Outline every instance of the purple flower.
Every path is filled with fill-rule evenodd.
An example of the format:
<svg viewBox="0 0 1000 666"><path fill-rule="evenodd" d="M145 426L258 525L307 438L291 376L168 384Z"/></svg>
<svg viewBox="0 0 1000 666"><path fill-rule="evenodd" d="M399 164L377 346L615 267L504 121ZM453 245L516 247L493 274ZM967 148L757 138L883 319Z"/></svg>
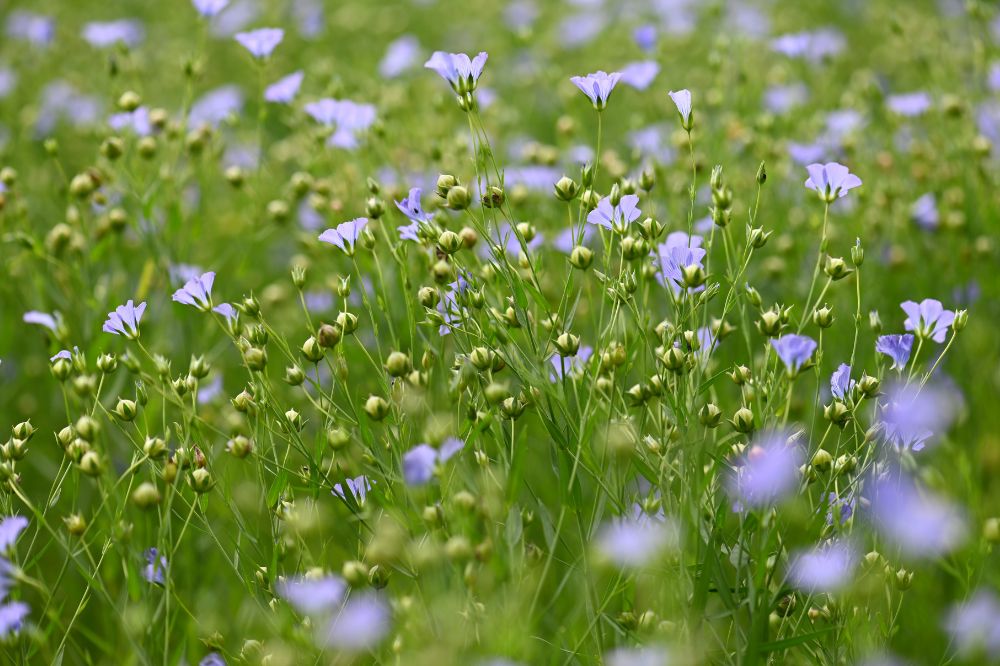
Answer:
<svg viewBox="0 0 1000 666"><path fill-rule="evenodd" d="M948 429L956 417L961 405L961 399L955 392L939 382L932 382L923 386L894 383L885 389L878 420L884 431L886 440L898 450L921 451L931 440L934 435L943 433Z"/></svg>
<svg viewBox="0 0 1000 666"><path fill-rule="evenodd" d="M144 106L141 106L130 112L123 112L111 115L108 120L109 126L116 131L120 131L129 130L139 136L149 136L152 132L152 126L149 119L148 109Z"/></svg>
<svg viewBox="0 0 1000 666"><path fill-rule="evenodd" d="M771 44L773 50L789 57L803 58L813 62L817 62L836 55L842 51L846 44L843 35L832 29L826 28L811 32L802 32L783 35L773 40Z"/></svg>
<svg viewBox="0 0 1000 666"><path fill-rule="evenodd" d="M226 663L223 657L217 652L211 652L199 661L198 666L226 666Z"/></svg>
<svg viewBox="0 0 1000 666"><path fill-rule="evenodd" d="M390 43L382 60L379 65L379 72L382 77L387 79L397 77L413 67L416 63L420 49L419 41L412 35L404 35Z"/></svg>
<svg viewBox="0 0 1000 666"><path fill-rule="evenodd" d="M136 339L139 335L138 326L146 307L145 301L136 307L131 299L125 304L117 307L115 311L108 314L108 318L101 329L105 332L124 336L129 339Z"/></svg>
<svg viewBox="0 0 1000 666"><path fill-rule="evenodd" d="M68 350L62 350L57 352L54 356L50 357L50 362L54 362L58 359L72 360L72 353Z"/></svg>
<svg viewBox="0 0 1000 666"><path fill-rule="evenodd" d="M578 76L571 77L571 81L590 99L597 110L603 110L614 88L622 77L622 73L614 72L609 74L603 71L598 71L582 77Z"/></svg>
<svg viewBox="0 0 1000 666"><path fill-rule="evenodd" d="M352 220L342 223L334 229L328 229L319 236L319 240L336 246L345 252L349 256L353 256L355 244L362 230L364 229L368 222L368 218L357 218Z"/></svg>
<svg viewBox="0 0 1000 666"><path fill-rule="evenodd" d="M799 371L802 365L808 361L817 347L816 341L807 336L790 334L771 340L771 344L778 356L785 365L789 373L793 375Z"/></svg>
<svg viewBox="0 0 1000 666"><path fill-rule="evenodd" d="M332 575L326 575L319 578L312 578L305 576L293 577L277 583L276 590L279 595L287 601L300 613L307 615L315 615L329 612L335 609L341 604L348 587L346 581L338 576Z"/></svg>
<svg viewBox="0 0 1000 666"><path fill-rule="evenodd" d="M132 49L141 43L145 36L145 29L140 21L129 19L124 19L108 22L90 22L84 25L82 35L85 41L98 48L107 48L121 42Z"/></svg>
<svg viewBox="0 0 1000 666"><path fill-rule="evenodd" d="M785 114L794 108L803 104L808 100L809 95L807 87L801 82L788 85L780 85L772 86L764 92L764 106L774 114ZM814 162L822 156L818 155L815 159L805 160L806 163Z"/></svg>
<svg viewBox="0 0 1000 666"><path fill-rule="evenodd" d="M288 104L292 102L298 93L304 78L304 74L301 69L280 79L266 88L264 95L265 100L269 102L276 103Z"/></svg>
<svg viewBox="0 0 1000 666"><path fill-rule="evenodd" d="M212 311L222 315L227 320L232 321L238 317L238 313L235 307L228 303L223 303L212 308Z"/></svg>
<svg viewBox="0 0 1000 666"><path fill-rule="evenodd" d="M620 233L624 233L629 225L640 216L641 211L637 206L640 197L634 194L622 196L618 204L613 206L608 196L601 199L596 208L588 214L587 222Z"/></svg>
<svg viewBox="0 0 1000 666"><path fill-rule="evenodd" d="M729 482L729 492L734 501L734 510L743 511L745 507L758 508L773 506L797 489L799 482L799 468L802 458L802 453L797 445L789 443L784 433L778 432L770 432L758 435L736 469Z"/></svg>
<svg viewBox="0 0 1000 666"><path fill-rule="evenodd" d="M198 13L205 18L210 18L215 16L221 12L228 4L230 0L192 0L192 3Z"/></svg>
<svg viewBox="0 0 1000 666"><path fill-rule="evenodd" d="M896 545L907 555L916 558L933 558L946 554L959 546L965 540L966 528L961 512L953 504L919 489L914 482L897 471L893 471L887 477L877 480L870 498L873 522L882 536Z"/></svg>
<svg viewBox="0 0 1000 666"><path fill-rule="evenodd" d="M324 629L319 639L324 645L341 651L357 652L369 649L377 645L389 632L391 620L391 611L389 606L381 595L373 592L352 595Z"/></svg>
<svg viewBox="0 0 1000 666"><path fill-rule="evenodd" d="M670 91L668 94L675 105L681 120L682 127L689 132L692 126L692 97L690 91L686 89L682 89L678 91Z"/></svg>
<svg viewBox="0 0 1000 666"><path fill-rule="evenodd" d="M913 334L893 334L891 335L883 335L878 338L876 342L875 348L877 352L888 356L893 359L892 369L897 369L902 370L906 365L910 357L914 338Z"/></svg>
<svg viewBox="0 0 1000 666"><path fill-rule="evenodd" d="M13 39L25 40L37 46L46 46L50 44L55 34L55 20L51 17L23 10L14 10L8 17L6 27L6 34Z"/></svg>
<svg viewBox="0 0 1000 666"><path fill-rule="evenodd" d="M843 542L833 542L811 549L799 551L791 556L789 564L788 577L792 585L800 590L811 593L836 591L849 582L857 561L857 554L851 546Z"/></svg>
<svg viewBox="0 0 1000 666"><path fill-rule="evenodd" d="M26 616L27 616L30 610L29 606L23 602L16 601L0 605L0 639L5 639L12 634L16 634L20 629Z"/></svg>
<svg viewBox="0 0 1000 666"><path fill-rule="evenodd" d="M432 215L424 211L421 204L422 189L418 187L410 188L407 198L395 202L398 209L413 222L420 223L426 223L431 221Z"/></svg>
<svg viewBox="0 0 1000 666"><path fill-rule="evenodd" d="M984 651L993 659L1000 658L1000 603L994 591L984 589L976 592L972 598L967 601L952 606L945 619L945 627L958 651L964 657L974 656L977 652Z"/></svg>
<svg viewBox="0 0 1000 666"><path fill-rule="evenodd" d="M54 332L57 330L57 322L54 316L50 314L38 311L29 311L24 314L22 319L24 323L40 325Z"/></svg>
<svg viewBox="0 0 1000 666"><path fill-rule="evenodd" d="M236 41L249 51L254 58L261 59L268 57L281 42L284 36L284 30L277 28L262 28L251 31L237 33L235 36Z"/></svg>
<svg viewBox="0 0 1000 666"><path fill-rule="evenodd" d="M230 116L238 114L243 104L243 95L239 87L234 85L227 85L211 90L203 95L192 105L188 115L188 125L194 128L204 125L216 127Z"/></svg>
<svg viewBox="0 0 1000 666"><path fill-rule="evenodd" d="M855 381L851 377L851 366L847 364L841 364L831 377L831 393L837 400L844 400L848 398L855 385Z"/></svg>
<svg viewBox="0 0 1000 666"><path fill-rule="evenodd" d="M158 551L154 546L145 551L144 556L147 563L143 570L143 578L148 582L161 585L165 585L165 573L167 569L167 560L165 555L159 555Z"/></svg>
<svg viewBox="0 0 1000 666"><path fill-rule="evenodd" d="M329 138L328 145L343 148L352 149L357 146L357 134L367 129L374 123L376 116L376 111L374 106L367 104L361 104L348 100L340 100L325 98L305 105L305 112L315 120L323 125L335 127L337 131Z"/></svg>
<svg viewBox="0 0 1000 666"><path fill-rule="evenodd" d="M465 442L457 438L451 437L441 444L440 449L436 449L425 443L418 444L402 456L402 468L404 480L408 486L419 486L424 485L430 481L436 466L444 463L464 447Z"/></svg>
<svg viewBox="0 0 1000 666"><path fill-rule="evenodd" d="M199 276L191 279L181 288L177 290L172 296L172 300L184 304L191 305L203 311L208 311L212 308L211 295L212 288L215 276L215 272L207 272Z"/></svg>
<svg viewBox="0 0 1000 666"><path fill-rule="evenodd" d="M550 358L550 362L553 367L550 371L550 381L556 382L565 377L580 373L583 370L593 353L593 348L583 344L578 350L576 355L571 357L555 354Z"/></svg>
<svg viewBox="0 0 1000 666"><path fill-rule="evenodd" d="M901 116L908 117L915 117L923 114L932 106L932 101L929 95L924 92L914 92L912 93L891 95L886 98L886 105L893 112Z"/></svg>
<svg viewBox="0 0 1000 666"><path fill-rule="evenodd" d="M649 87L660 71L660 66L654 61L641 61L629 63L622 68L621 75L621 82L638 90L645 90Z"/></svg>
<svg viewBox="0 0 1000 666"><path fill-rule="evenodd" d="M649 563L658 555L671 545L676 544L677 538L676 530L669 523L643 515L639 518L629 517L618 518L604 525L597 534L595 545L598 551L615 565L622 568L632 568L641 567Z"/></svg>
<svg viewBox="0 0 1000 666"><path fill-rule="evenodd" d="M639 48L648 52L656 48L657 34L657 30L655 26L646 24L638 27L633 31L633 39Z"/></svg>
<svg viewBox="0 0 1000 666"><path fill-rule="evenodd" d="M806 166L809 176L805 182L806 187L817 192L822 200L830 203L846 195L848 191L861 185L862 181L855 175L850 173L847 167L835 162L830 162L825 164L814 163Z"/></svg>
<svg viewBox="0 0 1000 666"><path fill-rule="evenodd" d="M662 666L673 663L668 650L661 646L653 645L633 648L625 647L614 648L605 654L604 659L605 666Z"/></svg>
<svg viewBox="0 0 1000 666"><path fill-rule="evenodd" d="M914 331L917 336L926 339L931 339L938 343L944 342L955 317L955 312L944 309L940 301L933 299L925 299L918 304L913 301L906 301L900 306L908 316L903 325L907 331Z"/></svg>
<svg viewBox="0 0 1000 666"><path fill-rule="evenodd" d="M363 505L366 500L368 491L375 482L369 479L365 475L361 475L353 479L349 478L345 479L347 489L358 504ZM333 494L346 501L347 497L343 486L339 482L333 486Z"/></svg>
<svg viewBox="0 0 1000 666"><path fill-rule="evenodd" d="M931 231L937 228L939 224L939 214L936 201L936 196L932 193L926 193L916 200L911 208L910 215L914 222L925 230Z"/></svg>
<svg viewBox="0 0 1000 666"><path fill-rule="evenodd" d="M4 518L0 523L0 553L6 552L12 548L21 532L28 526L28 520L22 516L14 515Z"/></svg>
<svg viewBox="0 0 1000 666"><path fill-rule="evenodd" d="M669 286L676 295L680 295L686 288L691 294L704 290L704 285L688 288L684 276L684 269L692 266L703 267L703 260L707 253L701 246L703 241L701 236L694 235L689 237L687 233L678 231L670 233L664 243L658 245L657 250L660 271L656 276L658 281L664 286Z"/></svg>
<svg viewBox="0 0 1000 666"><path fill-rule="evenodd" d="M449 53L441 51L435 51L424 66L437 72L444 78L459 95L474 92L489 55L485 52L481 52L473 58L464 53Z"/></svg>

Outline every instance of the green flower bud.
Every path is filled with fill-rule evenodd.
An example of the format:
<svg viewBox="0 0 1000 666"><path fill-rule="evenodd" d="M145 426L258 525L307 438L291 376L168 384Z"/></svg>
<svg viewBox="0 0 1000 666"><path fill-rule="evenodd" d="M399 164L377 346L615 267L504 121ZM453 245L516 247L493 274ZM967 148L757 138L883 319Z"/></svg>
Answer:
<svg viewBox="0 0 1000 666"><path fill-rule="evenodd" d="M493 364L493 353L488 349L484 347L476 347L471 352L469 356L469 360L476 369L480 371L484 371L490 369Z"/></svg>
<svg viewBox="0 0 1000 666"><path fill-rule="evenodd" d="M231 403L236 410L241 413L248 413L255 405L252 395L245 390L232 399Z"/></svg>
<svg viewBox="0 0 1000 666"><path fill-rule="evenodd" d="M69 533L74 536L80 536L86 531L87 527L86 519L81 514L71 514L63 519Z"/></svg>
<svg viewBox="0 0 1000 666"><path fill-rule="evenodd" d="M151 459L157 459L166 453L166 443L163 439L154 437L147 437L144 443L143 448L144 454Z"/></svg>
<svg viewBox="0 0 1000 666"><path fill-rule="evenodd" d="M828 256L826 262L824 270L825 272L832 280L837 281L851 274L854 271L848 267L845 261L841 258L837 258Z"/></svg>
<svg viewBox="0 0 1000 666"><path fill-rule="evenodd" d="M643 169L640 175L639 184L640 188L646 192L651 191L655 185L655 172L652 168L647 166L647 167Z"/></svg>
<svg viewBox="0 0 1000 666"><path fill-rule="evenodd" d="M359 323L358 317L352 313L348 312L341 312L338 316L336 322L344 334L352 334L357 330Z"/></svg>
<svg viewBox="0 0 1000 666"><path fill-rule="evenodd" d="M882 329L882 323L879 314L877 310L871 310L869 316L869 322L871 330L876 334L881 333Z"/></svg>
<svg viewBox="0 0 1000 666"><path fill-rule="evenodd" d="M831 454L826 450L821 448L814 454L811 460L811 465L816 471L823 472L830 470L833 464L833 459Z"/></svg>
<svg viewBox="0 0 1000 666"><path fill-rule="evenodd" d="M89 476L95 477L99 475L103 468L103 464L99 454L93 450L89 450L82 455L79 461L78 466L81 472Z"/></svg>
<svg viewBox="0 0 1000 666"><path fill-rule="evenodd" d="M376 220L383 216L385 209L385 204L383 200L374 196L368 199L366 203L366 217Z"/></svg>
<svg viewBox="0 0 1000 666"><path fill-rule="evenodd" d="M875 397L878 393L880 387L880 383L878 379L865 374L860 379L857 384L857 389L862 396L869 399Z"/></svg>
<svg viewBox="0 0 1000 666"><path fill-rule="evenodd" d="M579 185L570 178L566 176L562 176L554 186L554 194L560 201L569 202L575 199L578 195L580 191Z"/></svg>
<svg viewBox="0 0 1000 666"><path fill-rule="evenodd" d="M758 185L762 185L766 182L767 178L765 163L762 161L760 164L756 174L756 181Z"/></svg>
<svg viewBox="0 0 1000 666"><path fill-rule="evenodd" d="M356 560L345 561L342 567L341 573L344 579L353 587L359 587L364 585L368 581L369 569L365 564Z"/></svg>
<svg viewBox="0 0 1000 666"><path fill-rule="evenodd" d="M463 248L463 243L458 234L449 230L445 230L438 238L437 244L439 249L445 254L450 255Z"/></svg>
<svg viewBox="0 0 1000 666"><path fill-rule="evenodd" d="M193 490L199 494L203 494L209 491L214 485L214 481L209 471L203 466L192 471L188 477L188 481Z"/></svg>
<svg viewBox="0 0 1000 666"><path fill-rule="evenodd" d="M248 347L243 353L244 364L251 370L260 372L265 369L267 362L267 353L263 348L255 347Z"/></svg>
<svg viewBox="0 0 1000 666"><path fill-rule="evenodd" d="M326 435L327 443L335 450L340 450L347 446L351 440L350 433L342 427L335 427L327 430Z"/></svg>
<svg viewBox="0 0 1000 666"><path fill-rule="evenodd" d="M984 522L983 529L983 538L989 543L995 544L1000 542L1000 518L995 517L991 517Z"/></svg>
<svg viewBox="0 0 1000 666"><path fill-rule="evenodd" d="M702 407L698 414L700 423L705 426L711 428L715 428L721 423L722 413L720 409L713 403L708 403Z"/></svg>
<svg viewBox="0 0 1000 666"><path fill-rule="evenodd" d="M401 377L409 372L411 368L411 362L409 356L402 352L398 351L392 351L386 359L384 366L389 375L393 377Z"/></svg>
<svg viewBox="0 0 1000 666"><path fill-rule="evenodd" d="M284 414L287 425L291 432L301 432L304 426L304 423L301 415L296 409L289 409Z"/></svg>
<svg viewBox="0 0 1000 666"><path fill-rule="evenodd" d="M572 266L580 270L586 270L592 264L594 253L588 248L584 246L575 246L571 252L569 260Z"/></svg>
<svg viewBox="0 0 1000 666"><path fill-rule="evenodd" d="M747 243L756 249L761 249L766 245L773 232L771 231L765 232L762 227L753 228L748 225L747 228Z"/></svg>
<svg viewBox="0 0 1000 666"><path fill-rule="evenodd" d="M224 172L224 177L231 186L236 189L240 189L243 185L245 181L245 172L241 167L233 165L227 168Z"/></svg>
<svg viewBox="0 0 1000 666"><path fill-rule="evenodd" d="M772 309L762 313L760 318L756 323L758 330L764 335L771 338L778 337L781 333L783 327L781 319L781 313Z"/></svg>
<svg viewBox="0 0 1000 666"><path fill-rule="evenodd" d="M824 417L842 429L848 423L851 417L850 411L844 403L840 401L835 401L824 408Z"/></svg>
<svg viewBox="0 0 1000 666"><path fill-rule="evenodd" d="M364 406L364 410L369 417L375 421L382 421L387 415L389 411L389 404L386 400L379 396L371 395L367 400Z"/></svg>
<svg viewBox="0 0 1000 666"><path fill-rule="evenodd" d="M864 251L861 245L860 237L858 238L856 244L851 249L851 257L853 265L859 268L863 264L864 258Z"/></svg>
<svg viewBox="0 0 1000 666"><path fill-rule="evenodd" d="M211 369L209 364L205 361L203 356L192 356L189 366L189 375L197 379L203 379L208 376Z"/></svg>
<svg viewBox="0 0 1000 666"><path fill-rule="evenodd" d="M228 441L225 448L228 453L239 459L245 459L252 451L252 443L248 438L242 435L238 435Z"/></svg>
<svg viewBox="0 0 1000 666"><path fill-rule="evenodd" d="M468 190L462 186L456 185L448 190L446 197L448 207L454 210L464 210L469 207L471 201L471 197Z"/></svg>
<svg viewBox="0 0 1000 666"><path fill-rule="evenodd" d="M134 401L121 398L120 397L115 407L112 411L116 418L124 422L130 422L134 420L137 414L137 409L136 404Z"/></svg>
<svg viewBox="0 0 1000 666"><path fill-rule="evenodd" d="M142 103L140 95L133 91L126 91L118 98L117 103L118 107L123 111L130 112L135 111Z"/></svg>
<svg viewBox="0 0 1000 666"><path fill-rule="evenodd" d="M554 343L561 356L567 357L571 357L576 355L579 349L580 343L579 337L568 332L564 332L556 339Z"/></svg>
<svg viewBox="0 0 1000 666"><path fill-rule="evenodd" d="M12 433L15 438L24 441L28 441L32 438L36 431L35 427L31 423L29 419L18 423L12 427Z"/></svg>
<svg viewBox="0 0 1000 666"><path fill-rule="evenodd" d="M291 386L299 386L305 382L305 374L301 367L296 364L286 367L286 373L285 371L284 381Z"/></svg>
<svg viewBox="0 0 1000 666"><path fill-rule="evenodd" d="M473 555L473 551L469 540L463 536L453 536L445 543L445 553L449 560L453 562L464 562L470 559Z"/></svg>
<svg viewBox="0 0 1000 666"><path fill-rule="evenodd" d="M88 442L92 443L98 435L100 430L100 424L94 419L87 415L79 417L74 426L74 429L77 436Z"/></svg>
<svg viewBox="0 0 1000 666"><path fill-rule="evenodd" d="M489 403L495 405L500 403L508 397L510 397L510 393L506 385L492 381L484 390L484 395Z"/></svg>
<svg viewBox="0 0 1000 666"><path fill-rule="evenodd" d="M681 373L684 369L686 362L687 356L686 352L679 347L670 346L660 357L661 361L668 370L675 373Z"/></svg>
<svg viewBox="0 0 1000 666"><path fill-rule="evenodd" d="M455 176L448 174L440 174L437 179L436 184L436 192L439 197L443 199L447 199L451 189L459 185L459 181Z"/></svg>
<svg viewBox="0 0 1000 666"><path fill-rule="evenodd" d="M741 386L751 381L752 377L751 370L746 366L740 365L734 367L729 376L735 384Z"/></svg>
<svg viewBox="0 0 1000 666"><path fill-rule="evenodd" d="M317 363L324 358L324 349L316 337L311 336L302 344L301 351L304 357L312 363ZM337 330L333 327L328 327L334 330Z"/></svg>
<svg viewBox="0 0 1000 666"><path fill-rule="evenodd" d="M824 304L824 306L814 310L812 319L814 324L821 328L829 328L832 324L834 320L831 308Z"/></svg>
<svg viewBox="0 0 1000 666"><path fill-rule="evenodd" d="M963 309L955 312L955 314L952 326L953 331L958 332L964 329L968 323L968 314L967 310Z"/></svg>
<svg viewBox="0 0 1000 666"><path fill-rule="evenodd" d="M118 159L124 152L124 141L119 137L107 137L102 143L100 147L100 153L108 159L113 161Z"/></svg>
<svg viewBox="0 0 1000 666"><path fill-rule="evenodd" d="M751 432L755 429L754 416L753 412L748 407L743 407L736 412L730 422L734 429L738 432L746 434Z"/></svg>
<svg viewBox="0 0 1000 666"><path fill-rule="evenodd" d="M161 502L161 495L156 486L152 483L147 481L140 484L133 492L131 496L132 502L141 509L147 509Z"/></svg>

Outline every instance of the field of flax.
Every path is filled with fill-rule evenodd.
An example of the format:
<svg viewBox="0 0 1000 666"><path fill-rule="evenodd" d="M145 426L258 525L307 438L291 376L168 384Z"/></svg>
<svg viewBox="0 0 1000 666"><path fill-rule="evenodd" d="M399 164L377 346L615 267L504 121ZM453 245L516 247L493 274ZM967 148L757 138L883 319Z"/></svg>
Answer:
<svg viewBox="0 0 1000 666"><path fill-rule="evenodd" d="M1000 8L982 0L808 2L788 0L169 0L6 0L0 17L0 664L535 665L986 664L1000 659L1000 343L1000 194Z"/></svg>

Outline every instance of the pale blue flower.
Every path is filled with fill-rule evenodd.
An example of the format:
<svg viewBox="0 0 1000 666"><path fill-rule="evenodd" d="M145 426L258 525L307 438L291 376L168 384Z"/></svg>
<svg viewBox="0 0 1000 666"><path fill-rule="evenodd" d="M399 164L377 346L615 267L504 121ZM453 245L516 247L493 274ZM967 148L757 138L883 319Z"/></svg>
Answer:
<svg viewBox="0 0 1000 666"><path fill-rule="evenodd" d="M590 99L597 110L603 110L607 105L608 100L613 90L622 77L621 73L617 72L607 73L602 70L582 76L571 77L571 81Z"/></svg>
<svg viewBox="0 0 1000 666"><path fill-rule="evenodd" d="M130 339L138 338L139 334L138 326L146 307L146 303L142 302L136 307L132 300L128 300L125 304L117 307L116 310L108 314L108 320L104 323L102 331L118 335L122 335Z"/></svg>
<svg viewBox="0 0 1000 666"><path fill-rule="evenodd" d="M776 339L771 339L771 345L790 373L795 375L810 358L817 347L816 341L806 335L788 334Z"/></svg>
<svg viewBox="0 0 1000 666"><path fill-rule="evenodd" d="M328 229L319 236L319 240L336 246L349 255L353 255L355 244L360 234L368 222L368 218L357 218L352 220L342 223L334 229Z"/></svg>
<svg viewBox="0 0 1000 666"><path fill-rule="evenodd" d="M270 56L273 51L281 42L284 36L284 31L279 28L261 28L252 31L237 33L235 36L236 41L249 51L256 59L262 59Z"/></svg>
<svg viewBox="0 0 1000 666"><path fill-rule="evenodd" d="M265 100L269 102L276 103L288 104L292 102L298 93L304 78L304 72L299 70L280 79L266 88L264 95Z"/></svg>

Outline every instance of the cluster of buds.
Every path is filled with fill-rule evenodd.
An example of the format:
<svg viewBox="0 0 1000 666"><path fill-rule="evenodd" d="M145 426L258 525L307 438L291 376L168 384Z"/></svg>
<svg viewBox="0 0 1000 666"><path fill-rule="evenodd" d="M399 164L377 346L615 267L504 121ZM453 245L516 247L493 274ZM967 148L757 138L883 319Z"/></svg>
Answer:
<svg viewBox="0 0 1000 666"><path fill-rule="evenodd" d="M733 196L732 189L724 182L722 165L718 165L713 168L710 180L713 207L710 210L711 216L715 225L724 228L730 224L733 200Z"/></svg>

